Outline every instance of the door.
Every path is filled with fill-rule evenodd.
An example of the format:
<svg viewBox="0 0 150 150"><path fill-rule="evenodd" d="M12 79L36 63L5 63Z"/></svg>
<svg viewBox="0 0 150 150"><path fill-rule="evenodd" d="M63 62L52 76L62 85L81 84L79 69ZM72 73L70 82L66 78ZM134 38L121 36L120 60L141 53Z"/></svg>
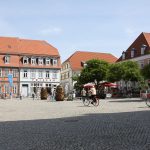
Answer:
<svg viewBox="0 0 150 150"><path fill-rule="evenodd" d="M28 95L28 85L22 85L22 95L23 97L27 97Z"/></svg>

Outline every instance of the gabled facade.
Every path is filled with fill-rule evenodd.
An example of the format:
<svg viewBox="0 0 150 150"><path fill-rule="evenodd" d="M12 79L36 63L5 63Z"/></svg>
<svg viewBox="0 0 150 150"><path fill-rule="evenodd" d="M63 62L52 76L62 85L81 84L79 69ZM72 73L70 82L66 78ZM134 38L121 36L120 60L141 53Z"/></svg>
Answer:
<svg viewBox="0 0 150 150"><path fill-rule="evenodd" d="M135 61L139 64L140 68L141 68L145 67L143 66L150 63L150 33L141 33L137 38L129 47L127 50L122 52L122 56L117 60L117 62L129 60L131 60Z"/></svg>
<svg viewBox="0 0 150 150"><path fill-rule="evenodd" d="M23 96L31 96L32 92L36 90L36 92L40 92L41 87L50 87L53 91L60 82L60 70L61 66L60 61L60 56L57 49L52 46L45 41L35 40L31 40L15 38L5 37L0 37L0 92L2 96L2 94L9 95L11 91L11 94L12 92L14 97L15 97L21 94ZM8 74L13 74L13 86L10 86L9 82L8 81Z"/></svg>
<svg viewBox="0 0 150 150"><path fill-rule="evenodd" d="M77 51L75 53L70 56L67 60L62 63L61 74L61 83L65 90L65 94L67 94L73 91L74 90L74 86L75 82L72 79L73 76L80 75L80 73L84 66L86 61L93 59L98 59L106 61L110 63L114 63L117 59L116 57L111 54L103 53L93 52Z"/></svg>

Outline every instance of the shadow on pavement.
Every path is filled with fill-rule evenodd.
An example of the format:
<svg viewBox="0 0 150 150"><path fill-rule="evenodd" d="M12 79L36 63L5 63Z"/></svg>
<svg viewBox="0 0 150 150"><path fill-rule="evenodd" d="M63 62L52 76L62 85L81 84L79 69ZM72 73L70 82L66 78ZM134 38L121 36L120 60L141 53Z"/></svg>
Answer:
<svg viewBox="0 0 150 150"><path fill-rule="evenodd" d="M128 102L143 102L145 101L141 99L139 100L140 99L135 100L134 98L134 100L130 99L124 99L126 100L123 99L121 100L111 100L113 101L110 100L109 102L123 102L121 103Z"/></svg>
<svg viewBox="0 0 150 150"><path fill-rule="evenodd" d="M150 111L142 111L138 112L113 113L95 114L86 114L85 116L81 116L64 118L49 119L37 120L15 121L0 122L0 150L130 150L148 150L150 147Z"/></svg>

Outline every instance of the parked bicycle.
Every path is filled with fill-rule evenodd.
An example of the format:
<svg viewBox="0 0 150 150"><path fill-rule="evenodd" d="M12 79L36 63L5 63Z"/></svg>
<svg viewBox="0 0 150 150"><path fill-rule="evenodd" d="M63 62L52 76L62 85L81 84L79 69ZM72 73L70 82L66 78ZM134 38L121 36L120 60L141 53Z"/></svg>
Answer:
<svg viewBox="0 0 150 150"><path fill-rule="evenodd" d="M93 104L94 106L98 106L99 104L99 100L95 95L95 99L93 101L93 98L89 97L82 97L83 103L85 106L89 106L89 104Z"/></svg>

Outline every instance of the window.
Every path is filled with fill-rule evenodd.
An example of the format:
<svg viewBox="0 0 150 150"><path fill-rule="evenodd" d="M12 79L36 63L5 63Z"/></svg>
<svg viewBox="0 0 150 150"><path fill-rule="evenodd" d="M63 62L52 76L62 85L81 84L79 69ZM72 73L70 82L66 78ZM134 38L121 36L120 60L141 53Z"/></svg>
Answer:
<svg viewBox="0 0 150 150"><path fill-rule="evenodd" d="M10 56L5 56L5 60L4 58L5 62L6 63L10 63Z"/></svg>
<svg viewBox="0 0 150 150"><path fill-rule="evenodd" d="M141 55L144 55L145 54L145 50L147 46L143 44L141 47Z"/></svg>
<svg viewBox="0 0 150 150"><path fill-rule="evenodd" d="M43 59L41 58L38 59L38 64L41 65L43 64Z"/></svg>
<svg viewBox="0 0 150 150"><path fill-rule="evenodd" d="M57 79L57 72L53 72L52 77L53 79Z"/></svg>
<svg viewBox="0 0 150 150"><path fill-rule="evenodd" d="M23 57L23 64L28 64L28 57Z"/></svg>
<svg viewBox="0 0 150 150"><path fill-rule="evenodd" d="M48 71L46 71L46 78L50 78L50 72Z"/></svg>
<svg viewBox="0 0 150 150"><path fill-rule="evenodd" d="M39 78L43 78L43 71L41 70L39 70L38 75Z"/></svg>
<svg viewBox="0 0 150 150"><path fill-rule="evenodd" d="M31 64L34 65L36 64L36 58L33 58L32 56L31 60Z"/></svg>
<svg viewBox="0 0 150 150"><path fill-rule="evenodd" d="M28 73L27 70L24 70L23 74L23 78L27 78L28 77Z"/></svg>
<svg viewBox="0 0 150 150"><path fill-rule="evenodd" d="M48 58L46 58L46 65L49 65L50 63L50 59Z"/></svg>
<svg viewBox="0 0 150 150"><path fill-rule="evenodd" d="M124 61L125 57L125 52L123 52L122 54L122 58Z"/></svg>
<svg viewBox="0 0 150 150"><path fill-rule="evenodd" d="M13 69L12 71L13 77L17 77L18 70L17 69Z"/></svg>
<svg viewBox="0 0 150 150"><path fill-rule="evenodd" d="M53 61L53 65L57 65L57 59L54 59Z"/></svg>
<svg viewBox="0 0 150 150"><path fill-rule="evenodd" d="M31 70L31 78L35 78L36 73L35 70Z"/></svg>
<svg viewBox="0 0 150 150"><path fill-rule="evenodd" d="M9 85L4 85L4 93L9 93Z"/></svg>
<svg viewBox="0 0 150 150"><path fill-rule="evenodd" d="M135 57L134 56L135 49L133 48L132 47L131 54L131 58Z"/></svg>
<svg viewBox="0 0 150 150"><path fill-rule="evenodd" d="M8 77L9 71L9 69L5 69L5 75L3 76Z"/></svg>
<svg viewBox="0 0 150 150"><path fill-rule="evenodd" d="M17 86L15 84L13 87L13 94L16 94L17 92Z"/></svg>
<svg viewBox="0 0 150 150"><path fill-rule="evenodd" d="M0 69L0 77L2 77L2 69Z"/></svg>

